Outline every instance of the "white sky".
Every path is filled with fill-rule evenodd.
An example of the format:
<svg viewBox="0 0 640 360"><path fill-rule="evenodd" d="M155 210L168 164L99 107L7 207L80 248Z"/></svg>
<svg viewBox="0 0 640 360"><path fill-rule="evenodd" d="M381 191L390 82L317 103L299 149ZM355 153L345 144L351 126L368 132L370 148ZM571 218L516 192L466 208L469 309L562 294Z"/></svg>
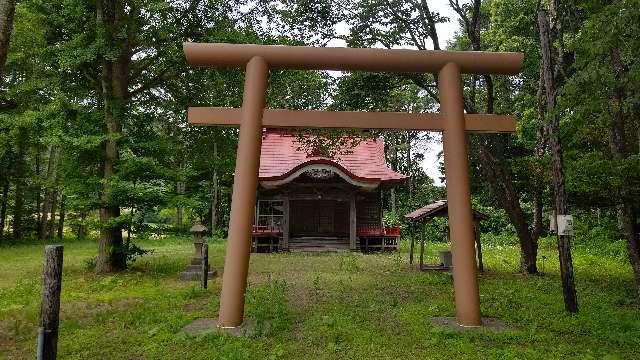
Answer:
<svg viewBox="0 0 640 360"><path fill-rule="evenodd" d="M458 27L458 16L450 7L447 0L438 0L434 1L429 1L430 11L437 12L441 15L449 18L451 22L438 24L436 26L438 33L440 45L443 49L447 46L448 42L452 40ZM444 185L439 179L442 175L438 168L438 155L442 150L442 146L440 133L433 133L435 140L425 145L424 160L421 165L425 171L434 181L435 185ZM334 47L345 47L346 43L342 40L338 40L334 39L327 44L327 46ZM346 35L348 30L344 24L339 24L336 30L342 35Z"/></svg>

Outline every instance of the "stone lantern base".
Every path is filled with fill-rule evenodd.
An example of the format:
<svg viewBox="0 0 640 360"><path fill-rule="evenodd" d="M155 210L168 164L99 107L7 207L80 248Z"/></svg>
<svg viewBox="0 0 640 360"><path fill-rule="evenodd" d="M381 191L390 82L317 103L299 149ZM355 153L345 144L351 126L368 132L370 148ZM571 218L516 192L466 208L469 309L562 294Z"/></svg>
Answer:
<svg viewBox="0 0 640 360"><path fill-rule="evenodd" d="M191 265L187 266L186 270L178 274L178 280L185 281L191 281L200 280L200 276L202 273L202 255L200 255L202 252L202 242L197 242L193 244L195 246L197 255L194 255L191 259ZM215 270L211 270L211 265L209 265L209 273L208 278L214 278L217 274Z"/></svg>
<svg viewBox="0 0 640 360"><path fill-rule="evenodd" d="M202 257L198 257L194 256L191 260L191 264L186 267L185 271L178 273L178 279L182 281L194 281L199 280L202 272ZM217 274L216 270L211 270L210 265L209 267L208 278L214 278Z"/></svg>

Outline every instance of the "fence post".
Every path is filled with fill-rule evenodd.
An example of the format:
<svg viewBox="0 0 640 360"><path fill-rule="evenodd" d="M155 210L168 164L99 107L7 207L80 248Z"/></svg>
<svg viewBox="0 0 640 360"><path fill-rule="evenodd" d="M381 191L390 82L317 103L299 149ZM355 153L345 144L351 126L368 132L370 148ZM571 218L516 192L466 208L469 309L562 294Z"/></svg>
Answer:
<svg viewBox="0 0 640 360"><path fill-rule="evenodd" d="M202 248L202 268L201 279L202 287L203 289L207 289L208 285L208 274L209 270L208 253L208 245L207 243L203 243Z"/></svg>
<svg viewBox="0 0 640 360"><path fill-rule="evenodd" d="M49 245L45 247L45 260L44 264L41 303L40 320L38 332L37 360L55 360L57 355L58 330L59 322L60 298L62 276L63 254L63 245Z"/></svg>

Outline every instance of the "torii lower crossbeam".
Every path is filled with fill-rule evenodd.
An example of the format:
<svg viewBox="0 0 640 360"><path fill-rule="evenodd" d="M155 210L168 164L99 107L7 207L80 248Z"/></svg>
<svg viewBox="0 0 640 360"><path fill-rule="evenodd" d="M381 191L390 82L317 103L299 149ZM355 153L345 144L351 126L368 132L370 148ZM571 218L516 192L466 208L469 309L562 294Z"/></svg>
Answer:
<svg viewBox="0 0 640 360"><path fill-rule="evenodd" d="M363 129L398 130L441 131L445 128L443 115L436 113L365 112L343 111L331 111L272 109L264 109L262 121L263 127L274 128L340 128ZM188 111L188 122L193 125L239 126L241 122L241 109L214 107L190 107ZM479 114L466 114L465 119L465 130L472 132L514 132L516 128L516 121L514 117L509 115Z"/></svg>
<svg viewBox="0 0 640 360"><path fill-rule="evenodd" d="M220 327L237 327L243 324L244 300L250 252L250 239L257 184L263 126L298 127L341 127L434 130L443 132L444 155L450 232L452 245L454 289L457 321L460 326L481 326L481 321L476 266L465 131L494 132L511 132L515 130L515 121L510 117L491 115L465 115L463 109L461 73L490 74L517 74L523 63L523 55L519 53L505 53L371 49L294 47L284 46L185 43L183 49L189 64L199 66L230 67L246 67L243 104L240 110L230 109L191 108L190 121L197 124L240 125L240 129L226 254L218 322ZM441 107L439 114L354 113L295 112L284 110L264 110L266 86L269 69L348 70L437 73Z"/></svg>

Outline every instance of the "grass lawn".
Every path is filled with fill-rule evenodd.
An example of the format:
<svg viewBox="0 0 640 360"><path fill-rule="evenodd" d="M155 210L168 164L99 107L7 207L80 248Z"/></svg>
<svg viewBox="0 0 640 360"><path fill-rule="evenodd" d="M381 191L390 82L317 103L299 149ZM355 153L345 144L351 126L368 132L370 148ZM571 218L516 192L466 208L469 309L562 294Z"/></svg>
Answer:
<svg viewBox="0 0 640 360"><path fill-rule="evenodd" d="M451 276L443 273L420 273L408 267L406 243L400 253L368 255L356 253L318 254L261 254L252 256L246 308L247 316L256 320L258 331L252 338L235 338L216 333L195 337L180 335L180 329L196 318L213 317L217 315L220 277L211 281L208 291L200 290L197 283L178 282L175 275L185 267L193 247L187 237L143 241L142 248L154 248L154 253L138 260L128 271L112 276L96 276L86 269L86 261L97 253L96 243L88 242L66 242L62 294L59 359L438 359L524 359L640 359L640 311L634 296L632 272L623 256L608 256L578 247L574 254L580 313L572 316L563 311L556 255L552 239L545 239L540 250L545 257L545 276L524 276L517 273L518 255L517 246L484 246L487 273L480 277L482 315L501 319L512 327L512 331L501 333L483 331L460 333L432 326L430 319L435 316L454 316ZM29 245L0 249L0 358L34 359L42 263L42 246ZM210 244L211 265L218 271L222 269L224 245L221 241ZM426 246L431 254L443 244L431 244Z"/></svg>

